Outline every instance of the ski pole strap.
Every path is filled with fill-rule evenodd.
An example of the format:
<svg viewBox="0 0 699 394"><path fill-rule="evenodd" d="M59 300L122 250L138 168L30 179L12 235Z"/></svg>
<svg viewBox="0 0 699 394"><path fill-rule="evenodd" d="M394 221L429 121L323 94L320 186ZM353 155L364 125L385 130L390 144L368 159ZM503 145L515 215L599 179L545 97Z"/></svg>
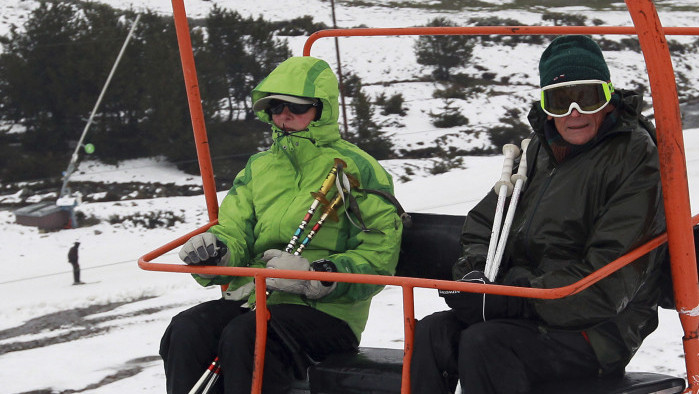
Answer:
<svg viewBox="0 0 699 394"><path fill-rule="evenodd" d="M397 212L400 217L404 227L408 228L412 226L412 218L404 209L396 197L390 193L382 190L357 188L359 191L377 195L383 197L391 202L396 208Z"/></svg>
<svg viewBox="0 0 699 394"><path fill-rule="evenodd" d="M377 232L383 235L383 232L377 229L369 228L365 225L358 205L355 198L351 193L352 188L358 189L360 183L355 177L345 174L341 165L337 165L338 168L336 180L336 184L338 192L338 196L340 196L343 202L349 202L346 206L345 213L350 223L355 227L360 229L364 232ZM359 223L358 226L349 214L351 211Z"/></svg>
<svg viewBox="0 0 699 394"><path fill-rule="evenodd" d="M408 228L412 226L412 218L404 209L396 197L392 194L382 190L359 188L360 184L358 180L354 178L348 178L344 173L342 165L337 165L337 174L336 181L338 184L338 193L342 194L344 200L343 189L347 189L347 198L350 202L347 206L346 212L351 211L360 223L359 227L347 216L352 224L366 232L373 231L383 234L380 230L367 228L363 221L360 210L355 198L351 195L350 190L353 185L357 191L373 194L380 196L386 199L394 205L400 217L404 227ZM339 185L342 179L344 185Z"/></svg>

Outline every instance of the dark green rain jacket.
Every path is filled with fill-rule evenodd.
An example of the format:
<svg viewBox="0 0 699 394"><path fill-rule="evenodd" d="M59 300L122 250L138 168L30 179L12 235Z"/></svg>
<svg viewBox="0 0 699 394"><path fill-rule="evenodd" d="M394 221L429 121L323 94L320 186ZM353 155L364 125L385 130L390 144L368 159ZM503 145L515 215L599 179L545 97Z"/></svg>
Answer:
<svg viewBox="0 0 699 394"><path fill-rule="evenodd" d="M529 281L534 288L557 288L574 283L664 231L665 222L654 128L640 115L641 97L628 92L617 91L622 97L616 109L608 115L597 136L583 151L558 164L543 136L547 118L537 102L528 117L536 135L527 149L528 180L518 205L507 243L506 250L496 283L513 284ZM531 319L540 321L542 328L576 330L586 334L600 364L600 375L622 371L640 345L643 339L657 327L657 310L660 251L653 251L578 294L557 300L526 300L533 307ZM462 234L463 256L454 267L455 280L474 269L483 270L496 205L497 195L491 191L468 215Z"/></svg>
<svg viewBox="0 0 699 394"><path fill-rule="evenodd" d="M263 111L257 112L259 119L272 125L273 143L270 149L251 157L242 171L236 176L233 186L220 205L219 224L209 230L226 244L232 254L228 266L265 268L260 258L264 251L270 249L284 250L313 201L312 192L317 192L333 166L335 157L347 162L346 173L359 178L360 188L379 190L393 194L392 178L377 161L354 145L340 138L338 121L338 82L327 62L311 57L292 57L281 64L252 91L253 102L271 93L319 98L323 104L322 115L304 131L286 134L274 126L269 115ZM365 232L352 225L345 214L344 205L338 212L339 221L328 220L301 254L310 261L328 259L335 263L339 272L384 275L394 275L400 247L402 224L394 206L382 197L353 189L365 226L379 231ZM367 321L371 299L383 286L340 282L330 294L318 300L309 300L302 296L278 291L272 293L268 299L269 305L282 303L307 305L346 321L359 339ZM195 276L201 285L229 284L228 291L237 299L248 297L249 303L254 303L254 288L251 277L216 277L209 279ZM300 240L308 233L321 214L320 206ZM336 186L328 194L329 199L335 196Z"/></svg>

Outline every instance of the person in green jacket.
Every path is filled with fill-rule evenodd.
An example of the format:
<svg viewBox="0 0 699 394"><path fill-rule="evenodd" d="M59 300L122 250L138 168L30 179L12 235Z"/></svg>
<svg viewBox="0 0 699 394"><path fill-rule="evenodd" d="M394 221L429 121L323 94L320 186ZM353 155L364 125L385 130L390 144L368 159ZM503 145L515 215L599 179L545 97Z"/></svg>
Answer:
<svg viewBox="0 0 699 394"><path fill-rule="evenodd" d="M219 222L205 233L193 237L182 246L180 257L185 263L223 266L386 275L394 275L400 248L402 223L395 206L380 193L393 195L392 178L374 158L339 136L338 80L326 62L312 57L292 57L282 63L252 90L253 109L260 120L272 126L273 142L270 149L252 156L238 175L220 207ZM295 358L300 351L317 361L333 353L356 350L366 323L372 297L383 288L377 285L309 280L268 278L266 282L269 294L267 302L271 317L264 372L263 393L285 393L295 378ZM251 388L255 329L255 299L253 278L193 275L202 286L227 285L223 298L198 305L175 316L162 339L160 352L165 364L168 393L187 393L217 355L220 361L223 384L216 384L227 393L249 393ZM332 200L340 186L346 202L334 211L335 221L328 218L309 243L301 241L319 219L324 206L320 206L312 219L305 217L327 177L336 170L336 180L326 194L327 200ZM302 219L309 223L305 232L299 230ZM293 253L303 244L302 254Z"/></svg>
<svg viewBox="0 0 699 394"><path fill-rule="evenodd" d="M555 38L541 56L539 67L543 99L535 103L528 116L534 135L526 150L527 178L506 243L502 263L494 283L548 289L569 285L592 273L664 231L665 221L654 127L641 115L642 99L637 93L612 88L608 66L598 45L586 36L572 35ZM662 252L657 249L575 295L559 299L547 300L447 291L440 292L451 309L433 314L417 323L411 368L412 393L448 393L459 380L465 393L527 393L535 385L546 381L598 376L620 375L643 340L658 324L657 309ZM469 212L462 231L463 254L453 267L454 280L491 283L483 274L498 196L492 191Z"/></svg>

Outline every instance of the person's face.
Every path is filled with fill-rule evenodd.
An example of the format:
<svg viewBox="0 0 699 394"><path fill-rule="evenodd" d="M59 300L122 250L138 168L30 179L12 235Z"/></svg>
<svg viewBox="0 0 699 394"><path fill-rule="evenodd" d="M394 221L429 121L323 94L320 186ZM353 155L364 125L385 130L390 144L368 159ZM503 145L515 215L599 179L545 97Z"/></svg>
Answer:
<svg viewBox="0 0 699 394"><path fill-rule="evenodd" d="M610 104L598 112L591 114L581 114L574 108L569 116L557 117L547 116L548 119L554 119L554 123L558 132L566 142L576 145L581 145L586 143L593 139L597 134L602 122L608 113L615 108Z"/></svg>
<svg viewBox="0 0 699 394"><path fill-rule="evenodd" d="M281 129L287 131L300 131L306 129L309 125L311 121L315 118L317 109L316 107L311 107L307 112L300 114L295 114L290 111L288 107L285 106L282 112L278 114L272 114L272 119L275 125Z"/></svg>

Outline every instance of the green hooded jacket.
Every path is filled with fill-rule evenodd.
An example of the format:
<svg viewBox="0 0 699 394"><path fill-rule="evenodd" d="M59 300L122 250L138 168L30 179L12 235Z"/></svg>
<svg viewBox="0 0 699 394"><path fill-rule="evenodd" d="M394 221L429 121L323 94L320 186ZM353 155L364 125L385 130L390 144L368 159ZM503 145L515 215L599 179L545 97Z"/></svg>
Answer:
<svg viewBox="0 0 699 394"><path fill-rule="evenodd" d="M232 187L220 205L219 222L209 230L228 246L231 256L228 266L265 268L260 256L268 249L284 250L313 202L312 192L317 192L333 166L335 157L346 161L345 173L355 176L363 189L376 189L393 194L392 178L376 160L354 145L340 138L338 122L338 81L326 61L311 57L292 57L282 63L252 91L252 103L269 94L282 94L318 98L322 103L322 113L318 120L312 121L307 130L287 134L273 124L270 116L264 110L256 113L259 119L272 125L273 143L270 149L251 157L242 171L236 177ZM384 275L394 275L400 248L402 224L395 207L383 197L353 190L363 220L367 228L378 230L366 232L352 225L345 212L344 205L337 212L339 221L327 220L302 253L310 262L320 259L328 259L336 265L339 272ZM267 300L269 305L282 303L307 305L346 321L359 340L367 320L371 300L384 286L340 282L330 294L318 300L309 300L302 296L278 291L272 293ZM254 286L250 277L222 277L204 278L195 276L201 285L228 284L228 292L236 299L248 298L249 303L254 303ZM308 233L321 214L320 206L301 238ZM329 200L335 195L335 185L328 193ZM353 222L358 220L351 214Z"/></svg>
<svg viewBox="0 0 699 394"><path fill-rule="evenodd" d="M534 288L557 288L574 283L664 231L665 222L654 128L640 115L641 99L637 94L616 90L621 96L614 111L608 115L597 136L574 155L561 163L557 162L545 138L545 129L553 126L537 102L529 114L529 120L536 134L527 150L528 180L521 196L508 238L502 263L496 282L507 284L529 283ZM527 299L531 313L530 319L540 321L542 330L555 329L579 331L587 336L600 364L600 374L608 374L622 371L642 342L657 326L658 279L662 252L657 249L575 295L553 300ZM460 278L473 269L483 271L497 198L493 191L468 214L462 234L463 255L454 268L454 278Z"/></svg>

